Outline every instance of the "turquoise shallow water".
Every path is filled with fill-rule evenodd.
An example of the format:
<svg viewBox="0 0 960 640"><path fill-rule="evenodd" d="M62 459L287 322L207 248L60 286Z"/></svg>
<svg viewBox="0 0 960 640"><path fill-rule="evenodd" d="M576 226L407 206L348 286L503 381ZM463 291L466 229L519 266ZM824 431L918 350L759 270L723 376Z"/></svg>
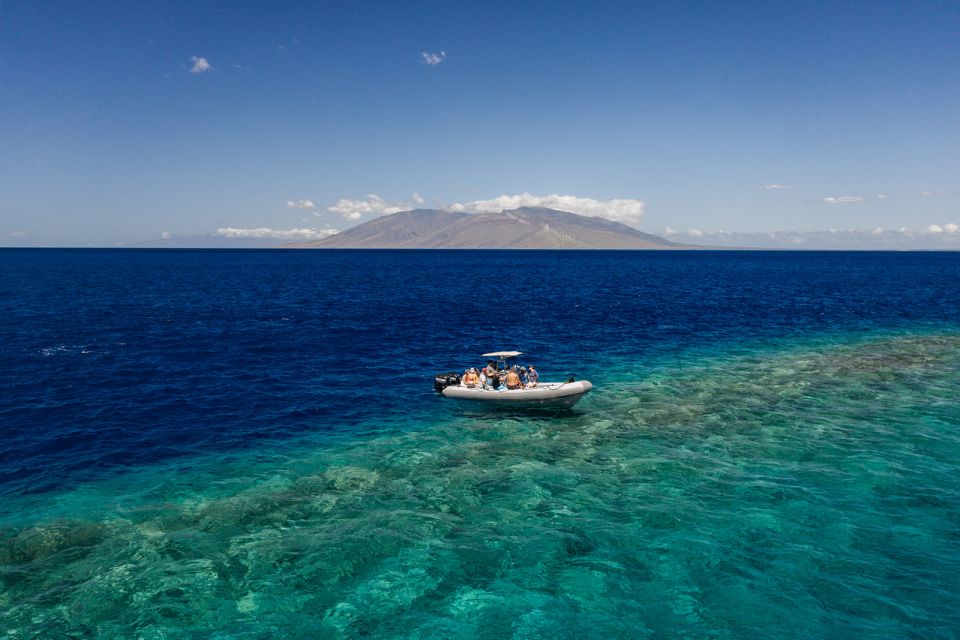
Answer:
<svg viewBox="0 0 960 640"><path fill-rule="evenodd" d="M0 625L5 637L268 638L703 638L954 638L960 623L960 332L934 329L923 332L822 334L785 343L732 346L643 362L621 361L593 379L599 388L571 415L559 417L440 412L381 426L379 435L341 442L308 435L269 446L179 458L51 493L10 497L0 532Z"/></svg>

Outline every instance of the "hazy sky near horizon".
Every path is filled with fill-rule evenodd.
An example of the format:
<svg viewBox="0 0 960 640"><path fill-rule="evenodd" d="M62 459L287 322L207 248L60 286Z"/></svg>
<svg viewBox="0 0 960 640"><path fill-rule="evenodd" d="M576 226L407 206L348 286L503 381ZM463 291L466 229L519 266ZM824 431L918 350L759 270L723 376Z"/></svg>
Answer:
<svg viewBox="0 0 960 640"><path fill-rule="evenodd" d="M957 2L656 3L634 2L198 2L24 2L0 1L0 245L110 245L230 229L238 233L325 234L400 208L565 203L586 212L602 211L652 233L770 232L776 230L908 230L912 234L960 237L960 8Z"/></svg>

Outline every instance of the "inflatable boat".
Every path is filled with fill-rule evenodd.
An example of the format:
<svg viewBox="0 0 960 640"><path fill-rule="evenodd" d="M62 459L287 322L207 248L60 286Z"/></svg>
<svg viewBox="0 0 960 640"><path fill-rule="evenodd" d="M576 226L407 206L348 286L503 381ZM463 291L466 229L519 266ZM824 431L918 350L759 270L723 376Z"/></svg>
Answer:
<svg viewBox="0 0 960 640"><path fill-rule="evenodd" d="M576 404L582 397L592 389L592 384L588 381L575 381L571 382L546 382L538 383L536 387L511 390L497 390L486 388L469 388L463 385L458 385L445 387L442 392L444 397L509 405L537 406L563 408L569 408Z"/></svg>
<svg viewBox="0 0 960 640"><path fill-rule="evenodd" d="M577 381L572 376L565 382L541 382L518 389L507 390L502 385L497 388L487 385L466 386L462 381L463 375L453 372L435 376L435 389L445 397L487 403L493 405L522 407L571 408L593 388L589 381ZM515 366L516 357L523 354L517 351L483 353L483 358L496 358L501 381L506 373Z"/></svg>

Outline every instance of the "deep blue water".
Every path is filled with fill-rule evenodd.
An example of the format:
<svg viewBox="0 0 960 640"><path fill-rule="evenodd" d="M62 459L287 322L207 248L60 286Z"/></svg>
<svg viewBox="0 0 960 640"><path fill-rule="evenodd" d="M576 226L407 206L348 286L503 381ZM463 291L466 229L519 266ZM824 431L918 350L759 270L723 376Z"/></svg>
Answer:
<svg viewBox="0 0 960 640"><path fill-rule="evenodd" d="M860 331L958 322L960 314L960 254L728 252L388 252L7 250L0 252L0 331L4 364L0 371L0 412L5 438L0 454L0 486L5 492L42 491L113 469L211 449L246 446L312 429L351 435L377 428L371 419L429 412L437 405L429 381L431 374L478 361L478 353L514 346L530 354L547 373L593 375L600 365L616 359L642 360L670 351L730 341L772 339L822 331Z"/></svg>
<svg viewBox="0 0 960 640"><path fill-rule="evenodd" d="M266 469L248 479L238 468L278 469L313 446L336 491L368 491L390 474L375 465L408 450L377 444L387 438L426 438L497 420L466 415L431 391L432 374L477 363L483 351L515 348L528 353L546 380L574 372L598 386L572 416L556 420L574 439L608 428L649 438L659 424L672 452L747 438L744 417L768 390L809 388L786 409L764 410L754 427L770 448L766 483L782 468L798 474L783 491L804 492L803 503L841 510L852 494L837 485L891 467L914 479L884 491L923 493L942 509L916 531L940 557L889 558L884 575L850 579L859 585L780 578L778 563L844 576L863 567L839 567L860 543L871 546L863 566L875 562L893 515L877 505L874 518L836 536L838 547L740 562L728 554L775 534L683 528L681 514L664 511L649 531L680 526L690 545L714 544L711 563L668 576L593 539L556 560L554 582L577 592L564 596L511 575L509 594L472 574L445 569L453 556L410 558L413 542L370 569L354 564L324 581L324 598L302 585L314 605L269 605L277 618L309 633L397 636L417 631L424 637L484 637L490 623L461 612L498 610L516 637L550 636L577 615L597 614L595 633L618 620L623 634L654 635L680 623L692 635L777 637L776 607L812 635L862 634L880 637L955 637L958 599L955 577L938 574L960 562L959 540L944 523L955 523L958 469L952 457L956 434L958 412L942 396L959 375L951 367L960 320L960 253L329 251L0 250L0 491L11 550L51 522L112 523L109 504L139 482L171 504L188 504L176 482L185 469L218 468L217 482L194 489L231 501L223 486L260 490ZM217 626L182 609L171 621L121 619L107 610L63 618L55 607L77 596L75 590L49 597L49 583L8 577L46 571L12 551L0 559L8 580L6 605L44 623L29 633L80 632L120 637L136 629L210 631ZM880 430L888 440L868 444L884 397L917 409L895 424L939 425L927 445L910 443L912 459L883 460L881 453L847 469L850 452L900 450L907 432ZM806 469L778 436L841 421L847 449ZM414 570L433 576L414 592L382 598L403 604L385 619L354 613L375 600L369 586ZM763 600L771 620L758 614L744 627L714 618L764 587L795 590L782 601ZM267 610L266 600L247 600L269 589L247 584L217 596L232 613L218 613L220 622ZM679 586L670 611L624 614L626 603L665 595L636 587L659 579ZM932 585L933 593L910 599L905 612L870 599L897 587L903 576ZM717 597L705 586L727 562L753 586ZM669 495L699 471L653 468L651 481ZM757 499L729 478L730 495L714 505L717 517L737 518L730 501ZM600 486L628 463L610 459L582 473ZM771 523L780 546L812 544L805 534ZM239 528L265 526L245 510L219 539L237 541ZM637 567L627 595L603 571ZM830 595L860 603L837 618L819 598ZM70 544L57 542L52 565L75 568ZM350 472L331 476L331 464L359 448ZM583 458L552 451L546 463L556 469ZM609 565L576 564L596 547ZM111 536L100 534L80 546L102 549ZM236 622L236 637L265 632ZM527 485L558 493L557 479ZM859 528L877 528L869 544L858 540ZM634 439L617 445L624 451L652 444ZM33 506L58 504L49 521ZM810 479L834 463L838 477ZM73 494L86 486L99 497L85 501ZM472 562L493 567L502 561L480 555ZM240 575L218 568L220 585ZM510 417L520 431L538 422ZM443 514L458 512L455 490ZM706 413L714 393L728 398ZM619 520L611 511L593 530ZM746 474L759 458L734 465ZM800 623L811 616L823 624L809 629ZM484 447L506 446L487 434ZM340 515L349 524L370 514ZM762 382L748 389L752 369ZM770 523L792 518L777 510ZM836 385L817 387L828 374ZM216 465L218 455L238 466ZM290 483L303 478L287 468Z"/></svg>

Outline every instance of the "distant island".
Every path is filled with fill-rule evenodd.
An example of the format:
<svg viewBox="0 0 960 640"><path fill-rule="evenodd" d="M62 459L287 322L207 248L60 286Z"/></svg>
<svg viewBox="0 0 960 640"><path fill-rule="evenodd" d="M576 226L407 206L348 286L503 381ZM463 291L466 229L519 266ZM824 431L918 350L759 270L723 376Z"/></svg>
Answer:
<svg viewBox="0 0 960 640"><path fill-rule="evenodd" d="M478 248L503 249L694 249L702 247L672 242L658 236L642 232L625 224L598 217L590 217L547 208L522 207L497 213L470 213L431 209L419 209L382 216L323 239L283 245L292 248L366 248L455 249Z"/></svg>

